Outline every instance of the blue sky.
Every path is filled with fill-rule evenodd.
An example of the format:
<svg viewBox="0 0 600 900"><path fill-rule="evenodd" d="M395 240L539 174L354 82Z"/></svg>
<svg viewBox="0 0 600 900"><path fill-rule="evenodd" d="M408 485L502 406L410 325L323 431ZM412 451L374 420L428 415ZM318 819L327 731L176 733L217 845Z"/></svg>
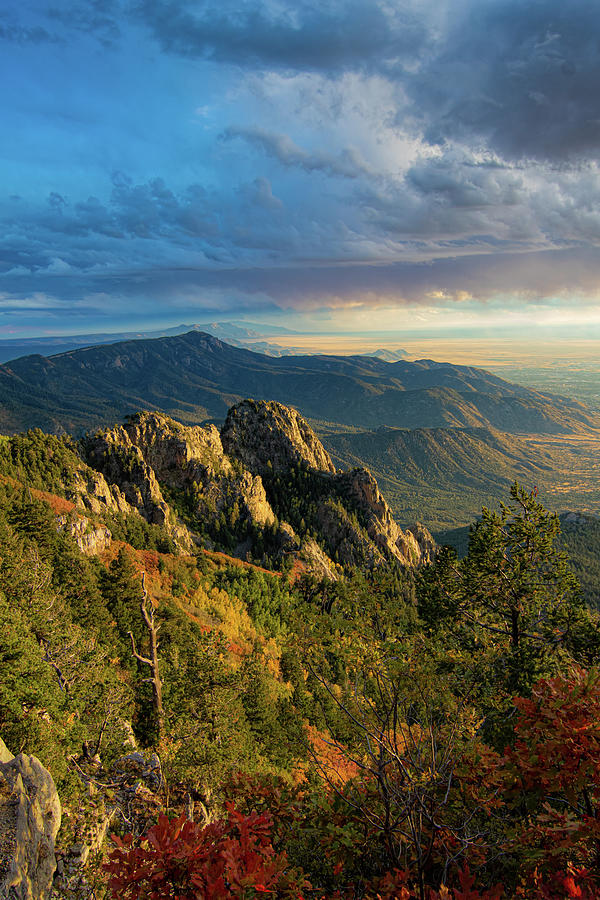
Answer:
<svg viewBox="0 0 600 900"><path fill-rule="evenodd" d="M227 0L198 2L151 0L11 0L0 15L2 85L0 173L0 336L103 331L233 317L318 329L515 329L515 334L536 321L561 333L600 334L600 93L600 5L594 0L406 0L334 0L330 2Z"/></svg>

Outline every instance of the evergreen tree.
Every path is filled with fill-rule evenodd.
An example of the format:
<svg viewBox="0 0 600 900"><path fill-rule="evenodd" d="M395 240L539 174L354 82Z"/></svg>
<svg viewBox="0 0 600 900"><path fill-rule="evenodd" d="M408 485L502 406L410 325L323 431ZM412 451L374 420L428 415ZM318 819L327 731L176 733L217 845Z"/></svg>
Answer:
<svg viewBox="0 0 600 900"><path fill-rule="evenodd" d="M102 588L108 609L116 624L118 633L123 647L123 655L125 662L129 657L129 632L133 633L137 646L142 646L145 636L140 607L142 593L140 576L136 570L130 553L123 546L119 551L118 556L112 561L104 578Z"/></svg>

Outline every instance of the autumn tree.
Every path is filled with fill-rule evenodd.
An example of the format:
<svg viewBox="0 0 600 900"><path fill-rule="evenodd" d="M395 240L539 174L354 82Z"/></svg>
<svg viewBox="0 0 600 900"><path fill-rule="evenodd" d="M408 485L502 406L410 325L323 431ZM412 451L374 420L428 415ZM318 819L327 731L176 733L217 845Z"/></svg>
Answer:
<svg viewBox="0 0 600 900"><path fill-rule="evenodd" d="M597 896L600 889L600 672L572 667L569 672L541 681L534 686L531 697L514 699L517 715L514 741L506 750L501 762L505 801L512 806L515 821L508 843L510 849L519 854L527 896L554 896L551 889L560 891L561 884L565 896ZM581 893L569 894L563 883L570 878L578 882ZM543 882L549 888L545 895L539 886Z"/></svg>
<svg viewBox="0 0 600 900"><path fill-rule="evenodd" d="M351 742L325 737L325 743L335 750L353 776L340 787L337 772L315 752L315 762L325 778L348 806L349 815L364 829L363 853L370 857L373 875L398 869L409 872L416 896L424 900L430 887L448 883L465 858L483 862L486 828L484 810L473 811L460 788L462 763L467 749L477 742L478 715L470 699L468 680L459 686L457 677L445 672L446 684L440 681L435 660L430 659L430 648L423 644L388 641L377 646L363 647L360 659L350 669L352 692L342 695L321 676L321 680L354 732ZM376 847L380 858L373 859Z"/></svg>
<svg viewBox="0 0 600 900"><path fill-rule="evenodd" d="M168 900L175 897L179 900L234 900L268 894L286 900L301 900L304 887L309 887L303 873L292 868L284 853L275 853L271 840L272 818L267 814L251 813L247 816L240 813L229 803L225 817L203 827L182 818L170 821L163 815L143 838L141 844L136 847L131 835L113 839L115 845L106 868L110 876L109 885L112 897L139 900L150 897L156 900Z"/></svg>

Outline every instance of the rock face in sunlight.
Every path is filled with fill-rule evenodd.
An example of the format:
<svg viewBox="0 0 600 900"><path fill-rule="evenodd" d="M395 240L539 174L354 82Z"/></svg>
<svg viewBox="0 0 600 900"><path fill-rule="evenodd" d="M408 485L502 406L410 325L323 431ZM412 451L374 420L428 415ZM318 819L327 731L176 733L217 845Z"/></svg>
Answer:
<svg viewBox="0 0 600 900"><path fill-rule="evenodd" d="M89 463L98 467L109 480L116 483L131 505L137 509L147 521L165 526L169 529L181 528L177 515L165 500L161 486L172 496L193 495L192 501L196 515L212 520L237 503L241 515L252 524L263 526L273 524L275 516L268 503L260 477L233 467L223 448L218 430L214 427L186 426L158 413L141 413L132 417L125 425L97 432L85 440ZM179 541L192 547L190 534L181 541L182 534Z"/></svg>
<svg viewBox="0 0 600 900"><path fill-rule="evenodd" d="M229 454L236 457L250 470L264 475L269 470L276 473L284 471L297 464L303 464L314 470L334 474L336 470L328 454L307 423L294 409L274 401L262 401L246 400L230 409L221 434L223 445Z"/></svg>
<svg viewBox="0 0 600 900"><path fill-rule="evenodd" d="M412 566L429 560L435 544L430 534L420 525L414 533L402 531L395 521L374 477L365 469L356 468L344 473L337 472L327 452L308 424L295 410L275 402L246 400L230 410L222 432L223 445L231 456L236 458L253 472L259 473L268 480L283 475L294 467L306 470L317 483L320 495L316 503L316 518L329 547L342 565L355 565L366 562L371 567L389 559L395 559L403 565Z"/></svg>
<svg viewBox="0 0 600 900"><path fill-rule="evenodd" d="M409 565L430 562L435 552L435 542L426 528L418 523L411 529L404 531L396 524L389 507L379 490L377 482L367 469L355 469L337 476L344 489L364 513L366 518L366 529L369 537L385 556L397 558L402 564Z"/></svg>
<svg viewBox="0 0 600 900"><path fill-rule="evenodd" d="M90 464L99 470L109 482L118 486L131 507L137 508L149 523L161 525L171 524L171 512L164 498L153 468L146 460L141 447L134 443L124 425L98 432L87 440L86 447Z"/></svg>
<svg viewBox="0 0 600 900"><path fill-rule="evenodd" d="M16 900L47 900L51 895L53 877L56 866L54 844L61 822L61 806L52 777L36 757L20 753L14 758L0 739L0 897Z"/></svg>
<svg viewBox="0 0 600 900"><path fill-rule="evenodd" d="M108 549L112 542L112 535L109 529L103 525L93 526L89 519L84 516L75 516L63 514L57 517L57 526L59 530L65 530L74 538L80 550L88 556L95 556Z"/></svg>
<svg viewBox="0 0 600 900"><path fill-rule="evenodd" d="M95 514L101 514L105 512L116 513L129 513L132 508L125 498L123 492L114 484L109 485L102 473L91 470L75 472L70 484L68 497L79 507Z"/></svg>
<svg viewBox="0 0 600 900"><path fill-rule="evenodd" d="M431 560L433 539L422 527L403 531L394 519L373 475L362 467L339 472L311 427L296 410L276 402L246 400L231 408L221 432L214 426L186 426L158 412L141 412L128 417L125 424L94 430L77 445L41 433L7 440L7 459L35 459L38 452L52 460L51 482L57 529L70 534L86 556L108 552L113 540L144 543L164 552L192 553L197 548L219 551L270 567L308 571L325 578L336 579L344 567L367 566L370 570L390 562L412 567ZM32 476L11 462L15 476L26 479Z"/></svg>
<svg viewBox="0 0 600 900"><path fill-rule="evenodd" d="M214 426L186 426L158 412L142 412L128 417L125 423L88 434L82 443L85 460L74 460L64 484L65 495L77 509L57 517L57 526L71 534L86 555L102 554L111 544L114 517L139 522L140 516L148 526L159 526L179 552L190 553L196 546L225 550L244 559L270 560L273 565L291 564L320 577L338 579L341 567L363 565L373 568L392 560L411 567L430 560L435 542L425 529L403 530L397 525L373 475L364 468L338 472L331 458L304 418L294 409L275 402L246 400L231 408L221 432Z"/></svg>

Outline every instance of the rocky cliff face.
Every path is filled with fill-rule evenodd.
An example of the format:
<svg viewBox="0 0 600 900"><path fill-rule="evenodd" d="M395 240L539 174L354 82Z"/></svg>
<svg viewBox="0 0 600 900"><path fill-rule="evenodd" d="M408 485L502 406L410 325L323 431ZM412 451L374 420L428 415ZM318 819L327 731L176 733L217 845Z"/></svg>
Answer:
<svg viewBox="0 0 600 900"><path fill-rule="evenodd" d="M214 523L221 514L236 509L236 517L260 527L273 524L275 517L266 497L260 476L234 466L224 451L218 430L214 427L186 427L165 416L154 413L141 413L129 419L125 425L97 432L87 438L85 445L89 462L103 474L108 481L116 484L129 505L137 509L148 522L163 525L173 533L178 519L166 501L161 488L161 484L176 494L186 494L188 504L194 505L196 517L209 525ZM188 534L187 544L191 547L192 541Z"/></svg>
<svg viewBox="0 0 600 900"><path fill-rule="evenodd" d="M416 525L404 531L397 525L385 500L381 494L375 479L367 469L354 469L346 473L338 474L337 479L344 492L356 507L364 520L367 533L375 545L385 557L394 557L403 565L412 566L431 561L432 557L435 553L435 540L423 525Z"/></svg>
<svg viewBox="0 0 600 900"><path fill-rule="evenodd" d="M98 432L87 438L85 445L89 462L110 483L118 486L130 507L136 508L150 524L167 525L174 524L170 509L162 494L155 472L145 459L141 448L132 442L128 432L124 426L117 426L113 428Z"/></svg>
<svg viewBox="0 0 600 900"><path fill-rule="evenodd" d="M268 479L298 466L330 479L326 486L321 481L320 492L326 494L316 501L315 519L328 548L343 565L378 565L386 559L395 559L403 565L412 566L429 561L435 544L431 535L422 526L404 532L397 524L372 475L365 468L338 473L321 443L305 420L294 410L274 402L247 400L231 408L221 434L222 443L227 453L241 461L244 466Z"/></svg>
<svg viewBox="0 0 600 900"><path fill-rule="evenodd" d="M419 551L420 564L429 564L434 562L438 547L433 537L428 529L418 522L407 528L405 534L407 538L412 537L416 543Z"/></svg>
<svg viewBox="0 0 600 900"><path fill-rule="evenodd" d="M230 455L238 459L252 472L264 475L268 472L282 472L295 465L301 464L318 471L334 474L336 470L328 454L306 421L293 409L276 402L245 400L230 409L221 436L224 449Z"/></svg>
<svg viewBox="0 0 600 900"><path fill-rule="evenodd" d="M145 461L153 470L159 480L171 486L186 485L195 480L204 480L207 474L214 476L227 475L232 473L231 463L224 453L219 433L216 427L185 426L163 415L155 413L141 413L130 418L123 428L129 439L131 445L139 449Z"/></svg>
<svg viewBox="0 0 600 900"><path fill-rule="evenodd" d="M51 894L53 876L56 866L54 844L61 820L61 807L54 783L50 774L35 757L20 753L14 758L0 739L0 897L9 900L47 900Z"/></svg>
<svg viewBox="0 0 600 900"><path fill-rule="evenodd" d="M84 443L87 463L72 481L70 495L79 508L97 514L104 512L140 513L147 522L161 525L169 531L182 550L189 550L195 541L218 545L225 535L237 554L253 553L253 542L268 529L265 546L272 559L297 559L301 566L330 579L337 577L336 564L377 566L390 559L411 567L430 560L435 548L431 535L421 526L403 531L395 522L373 476L365 468L338 473L326 451L306 421L294 410L275 402L246 400L231 408L220 434L216 427L185 426L161 414L144 412L131 417L125 424L88 435ZM95 530L83 518L75 524L64 522L61 526L70 528L84 552L94 553L110 541L110 534L91 534Z"/></svg>
<svg viewBox="0 0 600 900"><path fill-rule="evenodd" d="M82 467L80 471L76 472L67 487L67 499L71 500L79 508L99 515L107 513L129 513L133 510L119 487L115 484L109 484L103 474L88 467Z"/></svg>
<svg viewBox="0 0 600 900"><path fill-rule="evenodd" d="M65 531L74 537L81 551L88 556L98 555L110 547L112 540L112 535L109 529L104 525L94 525L86 516L58 515L57 520L58 530Z"/></svg>

